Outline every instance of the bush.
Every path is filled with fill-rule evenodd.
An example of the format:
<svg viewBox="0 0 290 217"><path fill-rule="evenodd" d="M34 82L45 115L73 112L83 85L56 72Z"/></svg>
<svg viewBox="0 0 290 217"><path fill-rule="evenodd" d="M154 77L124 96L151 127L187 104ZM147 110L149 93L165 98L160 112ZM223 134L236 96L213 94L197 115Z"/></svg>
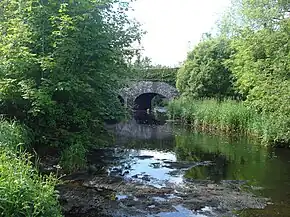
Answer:
<svg viewBox="0 0 290 217"><path fill-rule="evenodd" d="M230 70L224 65L224 61L228 59L231 55L232 51L230 47L230 40L221 37L219 38L215 38L208 36L201 41L188 55L187 59L179 70L177 74L177 79L176 84L177 88L183 95L187 95L197 97L214 97L219 98L232 97L236 97L233 87L234 78Z"/></svg>
<svg viewBox="0 0 290 217"><path fill-rule="evenodd" d="M76 171L86 166L86 159L87 149L80 143L76 143L66 148L62 153L61 158L61 162L60 160L61 165L65 171L70 172Z"/></svg>
<svg viewBox="0 0 290 217"><path fill-rule="evenodd" d="M15 123L9 123L5 121L0 121L0 201L0 215L3 216L46 216L48 217L61 216L60 206L57 199L54 187L57 181L53 176L41 176L34 168L30 160L31 156L22 150L23 144L25 141L25 137L23 129Z"/></svg>

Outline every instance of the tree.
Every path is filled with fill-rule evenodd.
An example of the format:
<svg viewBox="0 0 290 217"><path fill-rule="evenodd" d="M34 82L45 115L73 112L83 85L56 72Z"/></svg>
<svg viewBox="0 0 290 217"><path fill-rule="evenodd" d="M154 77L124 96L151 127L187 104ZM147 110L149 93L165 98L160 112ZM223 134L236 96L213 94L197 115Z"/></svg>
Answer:
<svg viewBox="0 0 290 217"><path fill-rule="evenodd" d="M281 0L264 0L260 1L240 0L239 3L240 17L236 17L236 22L244 21L237 34L233 34L231 46L236 52L227 63L236 78L236 88L246 99L245 103L258 112L266 114L268 116L266 132L272 141L277 142L289 142L290 134L290 100L289 96L290 90L290 48L289 39L290 27L289 10L290 12L289 2Z"/></svg>
<svg viewBox="0 0 290 217"><path fill-rule="evenodd" d="M178 68L163 66L159 64L153 64L151 59L148 57L143 57L139 56L139 57L132 65L132 73L130 77L135 79L142 80L151 80L162 81L172 85L173 86L175 86L176 80L176 76Z"/></svg>
<svg viewBox="0 0 290 217"><path fill-rule="evenodd" d="M185 95L188 95L196 97L219 97L217 98L233 96L234 94L233 87L232 89L233 80L231 72L224 65L224 61L230 57L232 51L230 48L230 41L224 38L214 38L208 35L204 40L199 43L188 55L187 59L184 64L178 72L177 77L177 82L176 84L179 91Z"/></svg>
<svg viewBox="0 0 290 217"><path fill-rule="evenodd" d="M62 1L54 0L29 0L23 1L9 0L0 2L1 13L0 24L1 37L0 42L0 102L2 112L9 117L16 117L32 129L38 142L51 144L51 143L64 145L81 142L93 143L101 131L104 120L120 116L122 111L117 92L122 83L122 79L127 71L126 57L131 54L130 45L140 38L139 24L130 21L125 12L129 9L129 3L125 1L113 0L102 0L98 1L88 0L66 0Z"/></svg>

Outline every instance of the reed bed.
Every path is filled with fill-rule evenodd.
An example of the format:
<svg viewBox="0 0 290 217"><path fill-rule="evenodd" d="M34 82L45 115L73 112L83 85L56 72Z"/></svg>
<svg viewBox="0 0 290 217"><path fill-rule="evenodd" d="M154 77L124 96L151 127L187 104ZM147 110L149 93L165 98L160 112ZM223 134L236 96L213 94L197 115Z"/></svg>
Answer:
<svg viewBox="0 0 290 217"><path fill-rule="evenodd" d="M289 124L289 117L283 117L273 113L273 114L258 113L252 109L246 106L241 102L230 100L221 101L214 99L205 99L199 100L181 97L169 103L168 108L168 113L170 118L176 120L180 120L184 123L188 123L197 128L206 131L219 131L229 133L242 133L253 136L261 140L262 144L273 145L285 145L289 144L290 135Z"/></svg>

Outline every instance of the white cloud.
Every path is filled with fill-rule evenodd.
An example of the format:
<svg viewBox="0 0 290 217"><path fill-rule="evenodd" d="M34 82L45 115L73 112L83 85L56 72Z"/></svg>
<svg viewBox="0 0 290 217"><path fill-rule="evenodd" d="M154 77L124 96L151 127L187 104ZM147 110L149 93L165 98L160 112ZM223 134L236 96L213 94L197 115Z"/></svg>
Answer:
<svg viewBox="0 0 290 217"><path fill-rule="evenodd" d="M143 29L147 31L147 34L143 37L142 44L144 48L144 55L152 58L154 63L166 65L175 65L185 60L189 47L191 41L191 47L199 42L203 33L210 31L221 14L230 3L230 0L137 0L133 5L134 11L131 15L143 24Z"/></svg>

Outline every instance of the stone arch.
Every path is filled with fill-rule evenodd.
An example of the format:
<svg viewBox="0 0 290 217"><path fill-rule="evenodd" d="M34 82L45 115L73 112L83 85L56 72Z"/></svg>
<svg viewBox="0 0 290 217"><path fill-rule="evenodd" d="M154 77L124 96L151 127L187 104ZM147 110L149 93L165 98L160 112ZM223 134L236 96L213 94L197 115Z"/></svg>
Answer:
<svg viewBox="0 0 290 217"><path fill-rule="evenodd" d="M167 98L168 99L172 99L177 95L177 91L176 88L164 82L159 82L145 81L141 81L136 83L130 88L132 92L132 96L134 99L138 97L139 95L147 93L155 93L163 96Z"/></svg>
<svg viewBox="0 0 290 217"><path fill-rule="evenodd" d="M151 103L152 103L153 98L157 96L161 96L162 98L166 98L166 97L157 93L153 93L149 92L151 93L143 93L135 98L134 101L134 107L132 108L136 109L141 110L151 109L152 105ZM137 106L139 107L136 107Z"/></svg>
<svg viewBox="0 0 290 217"><path fill-rule="evenodd" d="M140 95L145 94L151 93L156 94L163 96L169 100L171 100L175 98L178 94L178 92L176 88L164 82L146 81L140 81L136 82L132 82L127 88L123 88L120 92L120 96L124 99L128 107L133 107L134 103L134 102Z"/></svg>

